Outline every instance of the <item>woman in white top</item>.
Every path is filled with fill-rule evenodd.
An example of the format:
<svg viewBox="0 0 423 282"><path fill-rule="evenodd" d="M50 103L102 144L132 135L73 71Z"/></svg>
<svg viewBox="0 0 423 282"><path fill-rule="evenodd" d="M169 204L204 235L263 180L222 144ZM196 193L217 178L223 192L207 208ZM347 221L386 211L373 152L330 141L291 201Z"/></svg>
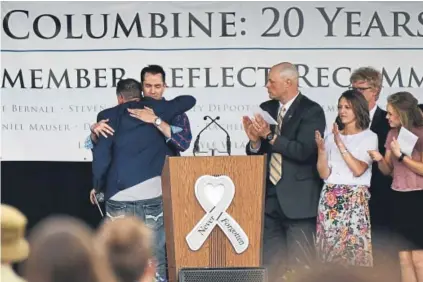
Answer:
<svg viewBox="0 0 423 282"><path fill-rule="evenodd" d="M318 256L324 262L338 263L347 265L372 267L373 263L371 237L371 229L368 203L370 196L368 189L370 185L372 160L368 154L368 150L378 150L378 136L369 129L370 120L367 102L360 92L349 90L342 94L338 101L338 114L337 121L333 126L332 132L323 140L320 133L316 130L316 141L318 148L318 161L317 166L319 174L325 183L321 193L318 209L316 243Z"/></svg>

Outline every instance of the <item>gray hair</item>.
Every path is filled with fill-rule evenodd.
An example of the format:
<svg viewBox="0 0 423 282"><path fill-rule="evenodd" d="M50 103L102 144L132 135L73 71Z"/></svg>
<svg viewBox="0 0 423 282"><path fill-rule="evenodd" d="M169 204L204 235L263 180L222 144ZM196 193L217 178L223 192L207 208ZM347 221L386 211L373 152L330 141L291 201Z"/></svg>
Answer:
<svg viewBox="0 0 423 282"><path fill-rule="evenodd" d="M275 66L279 68L280 68L280 76L286 78L290 78L296 80L298 79L299 75L298 71L295 65L285 62L277 65Z"/></svg>

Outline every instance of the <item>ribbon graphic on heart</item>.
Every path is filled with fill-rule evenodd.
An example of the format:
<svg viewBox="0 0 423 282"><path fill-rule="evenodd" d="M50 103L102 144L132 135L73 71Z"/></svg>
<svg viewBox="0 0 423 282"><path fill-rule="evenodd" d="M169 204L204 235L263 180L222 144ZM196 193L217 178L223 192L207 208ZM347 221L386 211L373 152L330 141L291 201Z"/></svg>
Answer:
<svg viewBox="0 0 423 282"><path fill-rule="evenodd" d="M238 254L242 253L248 248L249 240L247 235L241 227L226 211L232 202L235 194L235 185L229 176L222 176L216 177L208 175L204 175L197 179L195 186L195 194L199 203L206 212L206 213L186 237L186 240L191 250L199 250L217 224L227 237ZM214 203L214 201L208 197L206 187L214 187L223 186L222 197Z"/></svg>

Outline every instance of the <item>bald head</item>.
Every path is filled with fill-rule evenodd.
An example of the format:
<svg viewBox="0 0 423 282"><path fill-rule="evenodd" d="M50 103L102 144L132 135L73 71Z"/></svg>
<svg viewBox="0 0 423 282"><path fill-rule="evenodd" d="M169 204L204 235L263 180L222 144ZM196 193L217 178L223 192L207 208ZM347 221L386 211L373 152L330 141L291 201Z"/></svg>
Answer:
<svg viewBox="0 0 423 282"><path fill-rule="evenodd" d="M273 68L279 73L282 78L285 78L295 80L297 81L299 76L299 74L296 67L292 63L286 62L282 62L272 67L273 70Z"/></svg>
<svg viewBox="0 0 423 282"><path fill-rule="evenodd" d="M273 66L269 72L268 81L266 85L269 94L269 98L281 101L284 105L298 94L298 80L299 76L298 72L296 68L292 63L287 62L283 62Z"/></svg>

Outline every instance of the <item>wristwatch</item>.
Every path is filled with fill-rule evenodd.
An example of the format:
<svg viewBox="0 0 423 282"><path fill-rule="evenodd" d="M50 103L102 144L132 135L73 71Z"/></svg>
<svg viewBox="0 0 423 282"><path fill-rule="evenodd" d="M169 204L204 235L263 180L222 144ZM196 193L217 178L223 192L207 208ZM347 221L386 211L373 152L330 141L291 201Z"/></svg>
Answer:
<svg viewBox="0 0 423 282"><path fill-rule="evenodd" d="M341 151L340 150L341 155L343 155L349 152L347 151L349 150L345 149Z"/></svg>
<svg viewBox="0 0 423 282"><path fill-rule="evenodd" d="M400 156L398 159L399 162L402 162L405 156L404 152L403 154L402 152Z"/></svg>
<svg viewBox="0 0 423 282"><path fill-rule="evenodd" d="M160 125L162 122L161 118L157 117L154 121L154 123L156 126L160 126Z"/></svg>
<svg viewBox="0 0 423 282"><path fill-rule="evenodd" d="M270 133L266 136L266 140L269 141L273 140L274 136L274 134L272 133Z"/></svg>

